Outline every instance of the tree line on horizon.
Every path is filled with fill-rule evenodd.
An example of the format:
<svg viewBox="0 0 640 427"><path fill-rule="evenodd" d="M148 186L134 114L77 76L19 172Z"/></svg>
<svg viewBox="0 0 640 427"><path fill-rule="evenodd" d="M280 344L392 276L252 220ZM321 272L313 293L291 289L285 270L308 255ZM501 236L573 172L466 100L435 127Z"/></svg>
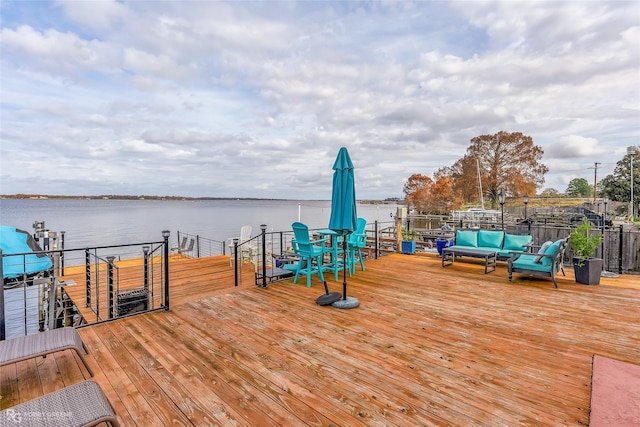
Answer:
<svg viewBox="0 0 640 427"><path fill-rule="evenodd" d="M403 188L406 203L421 213L447 214L466 205L479 202L481 197L495 209L499 203L499 194L503 193L506 199L521 199L524 195L535 196L538 190L544 183L544 177L549 168L540 161L544 153L541 147L535 145L532 138L521 133L501 131L493 135L483 135L472 138L464 156L452 165L437 170L432 177L417 173L412 174L407 180ZM631 164L637 160L638 151L626 154L618 163L613 173L600 180L596 186L596 192L601 198L605 195L612 201L629 202L631 197ZM593 188L585 178L573 178L564 194L570 197L589 197L594 194ZM634 167L633 171L634 179L634 199L639 200L640 188L637 171L640 167ZM540 197L559 197L563 196L557 189L549 188L540 193Z"/></svg>

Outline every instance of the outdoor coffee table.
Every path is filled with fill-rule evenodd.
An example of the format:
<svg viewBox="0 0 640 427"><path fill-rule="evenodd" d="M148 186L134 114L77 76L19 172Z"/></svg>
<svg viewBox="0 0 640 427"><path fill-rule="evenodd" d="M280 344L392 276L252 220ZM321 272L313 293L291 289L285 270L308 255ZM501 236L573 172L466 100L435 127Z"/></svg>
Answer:
<svg viewBox="0 0 640 427"><path fill-rule="evenodd" d="M485 274L496 270L496 265L497 251L485 250L452 246L452 247L443 248L442 253L442 267L454 264L456 255L461 256L465 256L479 258L484 258L485 262ZM446 261L451 261L447 264L445 264ZM491 271L488 267L492 267Z"/></svg>

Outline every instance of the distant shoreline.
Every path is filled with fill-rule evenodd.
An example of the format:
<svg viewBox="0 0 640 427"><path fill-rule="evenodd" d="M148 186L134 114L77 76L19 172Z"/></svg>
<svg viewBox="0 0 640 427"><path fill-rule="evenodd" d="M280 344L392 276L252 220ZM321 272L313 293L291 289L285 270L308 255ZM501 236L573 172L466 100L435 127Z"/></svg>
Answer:
<svg viewBox="0 0 640 427"><path fill-rule="evenodd" d="M84 196L72 195L74 196L58 195L28 194L15 194L13 195L0 195L0 199L44 200L54 199L58 200L62 199L75 200L175 200L182 201L213 200L299 200L297 199L264 198L246 197L197 197L175 196L159 196L137 195L108 195ZM382 204L391 203L400 204L404 202L399 199L386 199L384 200L358 200L359 203L376 204Z"/></svg>

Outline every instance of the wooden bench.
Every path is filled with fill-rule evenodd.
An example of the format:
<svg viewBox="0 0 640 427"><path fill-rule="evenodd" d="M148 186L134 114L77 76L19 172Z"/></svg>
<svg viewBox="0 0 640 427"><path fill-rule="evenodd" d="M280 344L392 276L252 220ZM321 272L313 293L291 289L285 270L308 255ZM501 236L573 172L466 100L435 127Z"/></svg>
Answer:
<svg viewBox="0 0 640 427"><path fill-rule="evenodd" d="M0 412L0 425L63 427L80 427L93 426L106 422L115 427L120 425L116 417L115 412L100 386L95 381L84 381L21 404L6 409Z"/></svg>
<svg viewBox="0 0 640 427"><path fill-rule="evenodd" d="M8 340L4 341L0 341L0 366L11 364L21 361L69 349L75 350L85 366L90 375L94 375L84 356L88 351L76 329L72 327L64 327Z"/></svg>

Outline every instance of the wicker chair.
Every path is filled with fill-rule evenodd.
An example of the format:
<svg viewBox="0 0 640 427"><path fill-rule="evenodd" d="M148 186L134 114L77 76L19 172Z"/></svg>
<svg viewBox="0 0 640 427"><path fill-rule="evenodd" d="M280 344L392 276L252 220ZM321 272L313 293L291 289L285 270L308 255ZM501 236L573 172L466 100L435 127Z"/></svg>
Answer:
<svg viewBox="0 0 640 427"><path fill-rule="evenodd" d="M95 426L105 422L116 427L120 425L113 408L100 386L95 381L84 381L9 408L0 412L0 426L11 425L78 427Z"/></svg>

